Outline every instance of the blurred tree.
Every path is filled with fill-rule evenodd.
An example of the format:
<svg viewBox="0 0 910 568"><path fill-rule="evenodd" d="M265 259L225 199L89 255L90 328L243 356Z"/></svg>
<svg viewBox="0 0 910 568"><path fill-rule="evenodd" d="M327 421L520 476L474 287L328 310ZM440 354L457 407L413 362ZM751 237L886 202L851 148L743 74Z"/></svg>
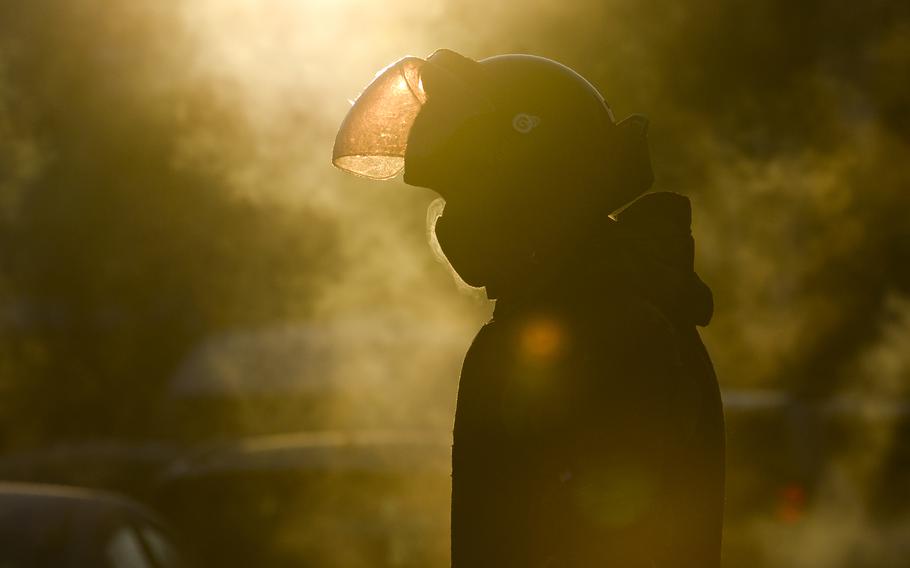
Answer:
<svg viewBox="0 0 910 568"><path fill-rule="evenodd" d="M527 50L560 59L595 80L621 117L633 111L649 112L659 188L682 191L694 198L699 268L716 292L719 315L705 333L726 386L783 386L815 398L835 393L862 352L880 339L887 297L908 294L910 243L907 222L909 82L900 80L910 63L910 4L883 0L864 2L697 0L683 4L606 0L497 2L458 0L426 17L445 40L468 43L476 56ZM181 2L120 3L109 0L38 1L0 3L0 179L4 217L2 288L11 319L43 322L40 335L13 334L30 366L65 365L42 338L65 322L97 320L112 329L138 314L160 322L156 345L174 354L206 329L259 322L305 311L313 277L333 263L327 221L317 214L227 196L244 169L230 166L265 150L239 117L248 102L233 91L231 74L220 84L171 80L190 72L185 61L194 48L181 31ZM388 215L414 243L356 272L364 283L393 266L426 271L411 258L423 243L419 226ZM377 305L389 299L390 279L369 287L358 282L360 296ZM411 206L414 196L371 197L375 206ZM294 141L298 152L326 141L306 132ZM285 130L297 132L321 118L304 116ZM340 47L326 41L326 61ZM438 295L426 295L422 307L438 302ZM306 116L306 100L294 108Z"/></svg>
<svg viewBox="0 0 910 568"><path fill-rule="evenodd" d="M167 382L183 356L208 334L236 327L246 328L308 317L320 286L330 278L338 261L333 224L314 209L238 199L218 173L196 171L176 159L193 116L203 116L231 129L232 117L225 109L211 108L205 98L157 88L155 73L165 72L155 47L168 40L167 29L157 29L154 9L133 15L127 8L105 13L87 9L106 7L106 2L55 3L48 14L46 2L0 15L0 32L7 46L0 63L0 148L4 151L0 182L4 197L0 229L3 265L0 283L5 318L0 322L3 440L8 446L54 440L103 436L127 437L179 432L180 426L167 424Z"/></svg>

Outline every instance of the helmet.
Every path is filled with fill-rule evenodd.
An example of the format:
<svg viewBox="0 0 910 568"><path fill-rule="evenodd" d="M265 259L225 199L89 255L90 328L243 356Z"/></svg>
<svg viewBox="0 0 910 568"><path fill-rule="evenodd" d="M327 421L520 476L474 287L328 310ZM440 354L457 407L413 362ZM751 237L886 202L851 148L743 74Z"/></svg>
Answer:
<svg viewBox="0 0 910 568"><path fill-rule="evenodd" d="M390 179L403 170L405 183L434 189L450 200L466 185L509 185L548 190L554 184L603 189L598 194L598 209L612 212L648 190L652 177L646 142L647 120L637 115L617 124L611 110L597 89L575 71L553 60L531 55L502 55L476 61L449 50L438 50L428 58L405 57L382 70L356 101L340 127L333 151L333 163L340 168L372 179Z"/></svg>

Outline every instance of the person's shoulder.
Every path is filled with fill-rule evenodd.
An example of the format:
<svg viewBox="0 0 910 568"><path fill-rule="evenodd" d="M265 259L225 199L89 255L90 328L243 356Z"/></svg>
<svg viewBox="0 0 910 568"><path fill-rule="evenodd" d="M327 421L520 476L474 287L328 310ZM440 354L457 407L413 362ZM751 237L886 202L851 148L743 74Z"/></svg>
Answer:
<svg viewBox="0 0 910 568"><path fill-rule="evenodd" d="M614 298L591 309L584 313L583 318L596 321L597 333L591 334L596 349L600 349L614 356L618 354L624 358L630 356L656 357L667 360L676 360L679 348L677 334L673 324L663 312L654 304L642 298L630 295L619 298Z"/></svg>

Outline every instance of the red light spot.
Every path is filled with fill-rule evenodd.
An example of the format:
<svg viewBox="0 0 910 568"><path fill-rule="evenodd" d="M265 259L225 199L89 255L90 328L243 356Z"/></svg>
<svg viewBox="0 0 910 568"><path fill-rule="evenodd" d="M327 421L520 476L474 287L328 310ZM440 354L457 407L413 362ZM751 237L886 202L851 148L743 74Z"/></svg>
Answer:
<svg viewBox="0 0 910 568"><path fill-rule="evenodd" d="M777 509L777 517L781 522L790 524L799 521L805 513L806 505L806 494L804 488L797 484L789 484L780 491Z"/></svg>

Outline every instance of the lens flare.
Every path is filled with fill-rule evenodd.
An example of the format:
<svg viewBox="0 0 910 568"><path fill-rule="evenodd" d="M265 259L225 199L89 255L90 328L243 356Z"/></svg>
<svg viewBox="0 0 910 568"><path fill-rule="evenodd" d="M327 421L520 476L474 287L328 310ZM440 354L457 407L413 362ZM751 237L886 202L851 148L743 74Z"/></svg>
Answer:
<svg viewBox="0 0 910 568"><path fill-rule="evenodd" d="M542 362L553 361L563 353L566 346L566 334L564 328L558 320L548 316L540 316L525 323L519 334L520 350L524 358L531 361Z"/></svg>

